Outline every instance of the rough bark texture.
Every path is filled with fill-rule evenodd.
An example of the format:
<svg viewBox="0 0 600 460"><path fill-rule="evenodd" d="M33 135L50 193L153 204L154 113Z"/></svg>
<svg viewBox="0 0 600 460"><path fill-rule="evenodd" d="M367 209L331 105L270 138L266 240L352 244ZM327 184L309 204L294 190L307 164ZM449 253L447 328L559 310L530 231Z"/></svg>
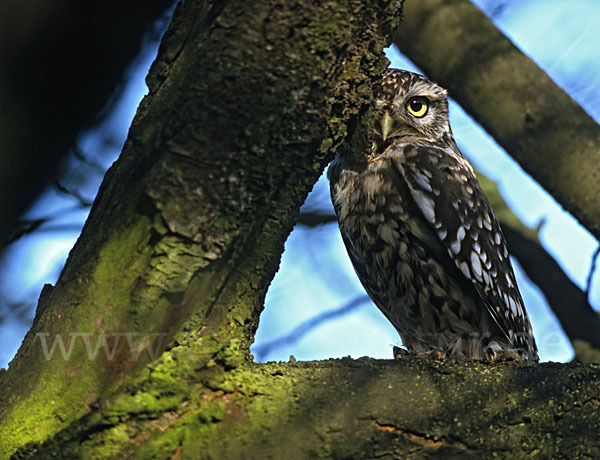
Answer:
<svg viewBox="0 0 600 460"><path fill-rule="evenodd" d="M34 323L9 371L0 371L0 459L28 441L42 441L92 409L89 404L112 391L147 365L150 353L134 356L147 340L161 352L166 346L194 340L202 351L195 356L197 372L210 374L212 367L230 368L250 359L248 348L257 325L266 289L276 270L285 238L293 226L299 207L359 112L368 108L373 85L386 65L381 49L386 45L385 32L397 21L400 4L394 1L371 4L356 0L323 3L306 1L188 1L178 9L148 79L150 93L140 106L120 160L109 170L82 234L54 288L47 286L41 295ZM62 359L58 349L51 360L46 360L41 343L47 337L49 349L57 336L74 343L69 360ZM101 349L92 360L85 339L93 349L104 333L115 352L110 359Z"/></svg>
<svg viewBox="0 0 600 460"><path fill-rule="evenodd" d="M20 216L51 180L55 178L61 164L80 133L94 123L124 77L125 70L140 48L144 38L156 19L173 4L173 0L146 0L142 9L136 0L85 2L78 0L3 0L0 5L0 127L0 251L11 233L16 229Z"/></svg>
<svg viewBox="0 0 600 460"><path fill-rule="evenodd" d="M309 363L253 364L249 351L267 287L277 267L284 241L296 218L300 204L360 112L368 107L373 85L385 65L381 50L400 6L397 2L256 0L188 1L178 9L148 79L151 94L142 102L120 160L109 171L82 234L56 286L44 289L33 326L9 370L0 372L0 458L141 458L420 458L432 454L489 457L491 452L512 457L598 455L593 441L599 429L598 366L485 364L451 362L348 360ZM101 334L128 333L132 341L111 339L114 356L101 349L92 360L83 335L76 336L70 359L45 359L38 333L47 333L49 342L59 334L91 334L92 349ZM146 351L137 358L131 348L143 347L145 335L161 354L153 363ZM165 333L163 345L152 333Z"/></svg>
<svg viewBox="0 0 600 460"><path fill-rule="evenodd" d="M139 385L131 387L120 396L100 403L98 408L41 447L31 446L21 451L18 458L227 459L349 459L508 458L512 459L599 458L600 450L596 435L600 429L600 366L575 364L484 364L428 361L413 359L398 361L370 359L291 363L245 364L225 373L216 366L210 378L194 364L191 353L200 350L179 346L153 367Z"/></svg>
<svg viewBox="0 0 600 460"><path fill-rule="evenodd" d="M593 234L600 240L600 128L589 115L545 74L537 65L518 50L493 24L483 13L468 0L422 0L406 2L403 25L394 38L398 47L430 77L449 90L451 96L496 139L517 162Z"/></svg>

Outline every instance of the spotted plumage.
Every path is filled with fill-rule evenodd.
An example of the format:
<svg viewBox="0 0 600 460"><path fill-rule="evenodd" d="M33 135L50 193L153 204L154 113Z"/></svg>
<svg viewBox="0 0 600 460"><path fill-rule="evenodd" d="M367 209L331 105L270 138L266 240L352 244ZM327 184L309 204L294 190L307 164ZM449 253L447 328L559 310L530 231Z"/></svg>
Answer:
<svg viewBox="0 0 600 460"><path fill-rule="evenodd" d="M398 331L408 352L425 356L444 356L462 359L513 359L538 361L537 350L526 311L515 278L502 232L470 165L460 152L453 138L449 123L446 91L422 76L406 71L391 69L385 72L372 109L357 128L352 140L341 148L329 171L332 198L345 245L360 280L374 302Z"/></svg>

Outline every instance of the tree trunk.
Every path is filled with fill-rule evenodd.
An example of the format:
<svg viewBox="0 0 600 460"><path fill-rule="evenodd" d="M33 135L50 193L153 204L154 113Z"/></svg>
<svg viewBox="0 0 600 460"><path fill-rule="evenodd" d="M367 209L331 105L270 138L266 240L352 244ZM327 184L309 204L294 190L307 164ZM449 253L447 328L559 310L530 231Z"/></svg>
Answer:
<svg viewBox="0 0 600 460"><path fill-rule="evenodd" d="M149 76L150 94L141 104L120 160L109 171L84 229L55 288L44 288L33 326L8 371L0 372L0 458L37 458L419 458L431 454L487 456L489 452L517 452L511 456L599 454L592 442L600 426L598 366L484 364L409 360L398 362L367 359L300 363L254 364L249 351L267 287L277 268L284 240L297 217L299 206L336 148L369 105L373 86L385 65L381 50L400 10L397 2L346 0L322 2L271 0L189 1L179 7ZM57 347L47 361L55 337L74 340L68 361ZM108 347L93 354L95 343L104 336Z"/></svg>
<svg viewBox="0 0 600 460"><path fill-rule="evenodd" d="M46 286L40 298L34 323L8 372L0 372L0 457L4 458L25 442L45 440L91 410L91 403L108 395L137 375L148 375L146 366L155 353L194 342L195 372L212 374L217 369L234 368L251 359L249 352L267 288L277 268L285 239L294 224L300 206L355 118L368 107L373 86L386 64L381 49L390 42L384 38L399 16L400 5L394 1L373 4L352 0L326 3L303 1L187 1L179 6L148 78L150 93L141 103L120 160L109 170L83 231L55 287ZM56 340L64 340L69 359L63 359L59 349L47 360ZM137 353L147 344L153 352Z"/></svg>

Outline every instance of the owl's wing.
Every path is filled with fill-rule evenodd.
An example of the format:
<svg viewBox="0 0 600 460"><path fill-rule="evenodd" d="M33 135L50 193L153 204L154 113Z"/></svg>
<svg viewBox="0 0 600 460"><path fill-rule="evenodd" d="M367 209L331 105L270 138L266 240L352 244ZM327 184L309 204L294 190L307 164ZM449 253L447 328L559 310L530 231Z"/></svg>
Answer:
<svg viewBox="0 0 600 460"><path fill-rule="evenodd" d="M393 154L394 162L405 180L414 201L443 244L450 258L459 270L473 285L493 319L513 345L528 350L535 349L531 328L512 268L504 238L499 225L470 165L458 151L423 145L402 144L395 147L402 150L401 154Z"/></svg>

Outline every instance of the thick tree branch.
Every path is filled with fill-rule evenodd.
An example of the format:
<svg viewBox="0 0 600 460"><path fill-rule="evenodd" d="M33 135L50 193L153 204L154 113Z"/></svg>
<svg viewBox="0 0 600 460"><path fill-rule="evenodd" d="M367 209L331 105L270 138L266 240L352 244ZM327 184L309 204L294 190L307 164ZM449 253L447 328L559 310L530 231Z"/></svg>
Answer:
<svg viewBox="0 0 600 460"><path fill-rule="evenodd" d="M394 38L401 51L420 67L429 77L443 85L465 110L480 123L515 160L593 234L600 240L600 163L597 158L600 147L600 128L589 115L501 33L487 17L468 0L423 0L407 2L404 12L404 22Z"/></svg>
<svg viewBox="0 0 600 460"><path fill-rule="evenodd" d="M92 409L91 403L140 373L142 381L149 377L145 365L167 346L193 342L196 348L191 369L178 369L206 381L215 372L233 368L250 359L249 351L267 287L277 269L285 238L296 220L300 206L337 146L348 134L347 126L369 107L374 85L386 65L382 50L389 42L386 34L398 21L399 1L368 3L358 0L327 2L265 0L187 1L180 4L147 80L150 92L141 104L120 159L107 174L89 218L56 286L43 289L34 322L8 372L0 372L0 459L29 441L42 441ZM48 354L55 340L64 340L68 360L58 345L52 358Z"/></svg>
<svg viewBox="0 0 600 460"><path fill-rule="evenodd" d="M20 459L86 458L303 459L345 459L468 458L597 458L600 454L597 436L600 429L600 367L580 364L482 364L447 361L350 359L294 363L244 364L230 371L196 374L194 354L201 350L179 346L168 352L170 357L149 368L148 377L118 397L99 401L93 413L76 421L44 445L29 445L17 454ZM182 375L181 368L188 369L187 375Z"/></svg>

